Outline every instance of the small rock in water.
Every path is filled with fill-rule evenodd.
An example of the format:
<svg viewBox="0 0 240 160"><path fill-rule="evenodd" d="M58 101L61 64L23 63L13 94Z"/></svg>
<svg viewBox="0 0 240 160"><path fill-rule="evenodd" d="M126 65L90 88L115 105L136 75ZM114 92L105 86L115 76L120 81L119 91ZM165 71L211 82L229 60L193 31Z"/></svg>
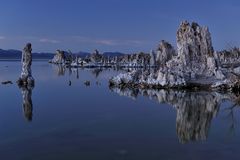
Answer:
<svg viewBox="0 0 240 160"><path fill-rule="evenodd" d="M69 80L69 86L73 85L72 84L71 80L70 82Z"/></svg>
<svg viewBox="0 0 240 160"><path fill-rule="evenodd" d="M13 84L12 81L3 81L2 84L4 85L9 84Z"/></svg>
<svg viewBox="0 0 240 160"><path fill-rule="evenodd" d="M83 83L87 86L90 86L90 81L86 81Z"/></svg>

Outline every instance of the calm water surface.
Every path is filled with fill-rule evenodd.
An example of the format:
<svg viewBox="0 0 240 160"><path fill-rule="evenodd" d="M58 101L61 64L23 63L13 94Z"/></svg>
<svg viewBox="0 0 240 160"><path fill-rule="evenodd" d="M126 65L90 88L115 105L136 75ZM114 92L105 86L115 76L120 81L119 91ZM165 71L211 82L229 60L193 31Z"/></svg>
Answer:
<svg viewBox="0 0 240 160"><path fill-rule="evenodd" d="M21 68L20 62L6 62L0 61L0 82L7 80L13 81L14 85L0 85L0 158L12 160L50 160L54 159L110 160L154 160L165 159L169 160L180 159L219 159L240 159L240 115L238 105L240 101L237 95L216 93L198 92L161 91L123 90L108 87L108 79L122 71L104 70L71 70L51 65L46 62L33 62L32 70L36 85L33 89L20 89L15 83L20 74ZM87 79L92 83L89 87L84 84Z"/></svg>

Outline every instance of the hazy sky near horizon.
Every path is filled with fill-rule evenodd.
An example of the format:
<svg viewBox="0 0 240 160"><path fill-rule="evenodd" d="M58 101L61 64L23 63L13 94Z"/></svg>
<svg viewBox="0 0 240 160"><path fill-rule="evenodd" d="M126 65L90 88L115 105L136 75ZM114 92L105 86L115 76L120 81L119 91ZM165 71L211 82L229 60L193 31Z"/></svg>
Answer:
<svg viewBox="0 0 240 160"><path fill-rule="evenodd" d="M101 51L116 51L127 52L148 51L155 48L162 39L166 40L176 46L176 32L180 22L184 20L195 21L204 26L208 26L212 35L213 45L216 50L224 49L230 46L240 46L240 0L200 0L139 0L0 0L0 48L7 49L22 49L26 42L31 42L33 45L33 50L39 52L55 52L56 49L71 50L75 52L80 51L91 51L97 48Z"/></svg>

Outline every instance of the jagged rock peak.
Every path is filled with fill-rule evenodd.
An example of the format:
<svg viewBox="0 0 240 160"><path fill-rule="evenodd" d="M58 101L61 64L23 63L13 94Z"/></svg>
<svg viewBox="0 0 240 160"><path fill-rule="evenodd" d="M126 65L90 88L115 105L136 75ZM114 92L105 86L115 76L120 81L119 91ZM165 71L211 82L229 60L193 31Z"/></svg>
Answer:
<svg viewBox="0 0 240 160"><path fill-rule="evenodd" d="M50 62L50 63L59 64L64 64L66 59L66 55L65 55L64 51L58 50L56 50L56 53L54 57Z"/></svg>
<svg viewBox="0 0 240 160"><path fill-rule="evenodd" d="M190 45L194 45L191 47L195 47L195 50L198 52L195 54L202 55L207 55L212 57L214 52L214 50L212 46L211 34L210 33L208 27L201 27L198 23L194 22L193 21L191 25L188 21L185 21L181 22L180 26L177 32L177 45L179 50L181 50L182 46L187 44Z"/></svg>
<svg viewBox="0 0 240 160"><path fill-rule="evenodd" d="M22 65L22 69L21 76L18 80L17 82L19 86L34 86L34 80L32 76L31 66L32 64L32 47L31 43L27 43L22 52L22 61L21 59Z"/></svg>
<svg viewBox="0 0 240 160"><path fill-rule="evenodd" d="M217 65L214 58L214 50L212 44L211 35L207 27L202 27L198 25L198 24L194 22L191 24L189 22L185 21L181 23L179 28L177 32L177 41L178 59L179 59L177 63L178 63L182 64L183 68L183 70L197 74L203 75L205 74L212 75L214 71L217 67Z"/></svg>
<svg viewBox="0 0 240 160"><path fill-rule="evenodd" d="M186 21L181 23L179 28L177 32L177 56L172 56L174 52L173 46L172 48L168 42L162 41L157 51L157 56L156 61L159 62L159 67L157 72L148 74L142 73L140 75L135 73L129 73L117 76L111 79L110 83L116 86L129 86L134 88L138 87L153 88L163 87L170 88L195 88L228 89L238 89L240 84L239 79L237 76L240 71L240 67L232 70L226 69L222 69L219 60L219 56L214 50L212 44L211 35L207 27L202 27L194 22L191 24ZM137 80L133 80L135 75L137 75ZM172 57L168 58L170 54Z"/></svg>
<svg viewBox="0 0 240 160"><path fill-rule="evenodd" d="M165 63L171 59L172 59L172 57L176 55L176 53L173 46L169 43L166 41L162 40L159 45L157 49L157 51L156 60L158 65L165 65Z"/></svg>
<svg viewBox="0 0 240 160"><path fill-rule="evenodd" d="M160 50L160 52L163 48L172 49L173 47L170 43L164 40L161 40L159 45L158 50Z"/></svg>

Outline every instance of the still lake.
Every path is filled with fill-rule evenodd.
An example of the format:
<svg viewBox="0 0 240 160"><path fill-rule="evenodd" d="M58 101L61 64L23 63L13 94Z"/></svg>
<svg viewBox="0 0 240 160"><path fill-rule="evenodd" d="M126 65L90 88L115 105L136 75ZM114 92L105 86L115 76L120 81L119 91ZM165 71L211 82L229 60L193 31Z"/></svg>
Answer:
<svg viewBox="0 0 240 160"><path fill-rule="evenodd" d="M18 87L15 82L20 77L21 65L19 61L0 61L0 82L8 80L14 81L12 85L0 85L0 159L18 160L50 160L55 159L60 160L64 159L83 160L154 160L165 159L169 160L180 159L187 160L216 159L240 159L240 109L238 105L240 101L237 95L219 93L172 91L157 91L121 90L108 87L108 78L124 71L84 69L65 69L60 66L49 64L45 61L33 61L32 72L35 79L35 88L26 90ZM90 80L90 86L86 86L84 82Z"/></svg>

